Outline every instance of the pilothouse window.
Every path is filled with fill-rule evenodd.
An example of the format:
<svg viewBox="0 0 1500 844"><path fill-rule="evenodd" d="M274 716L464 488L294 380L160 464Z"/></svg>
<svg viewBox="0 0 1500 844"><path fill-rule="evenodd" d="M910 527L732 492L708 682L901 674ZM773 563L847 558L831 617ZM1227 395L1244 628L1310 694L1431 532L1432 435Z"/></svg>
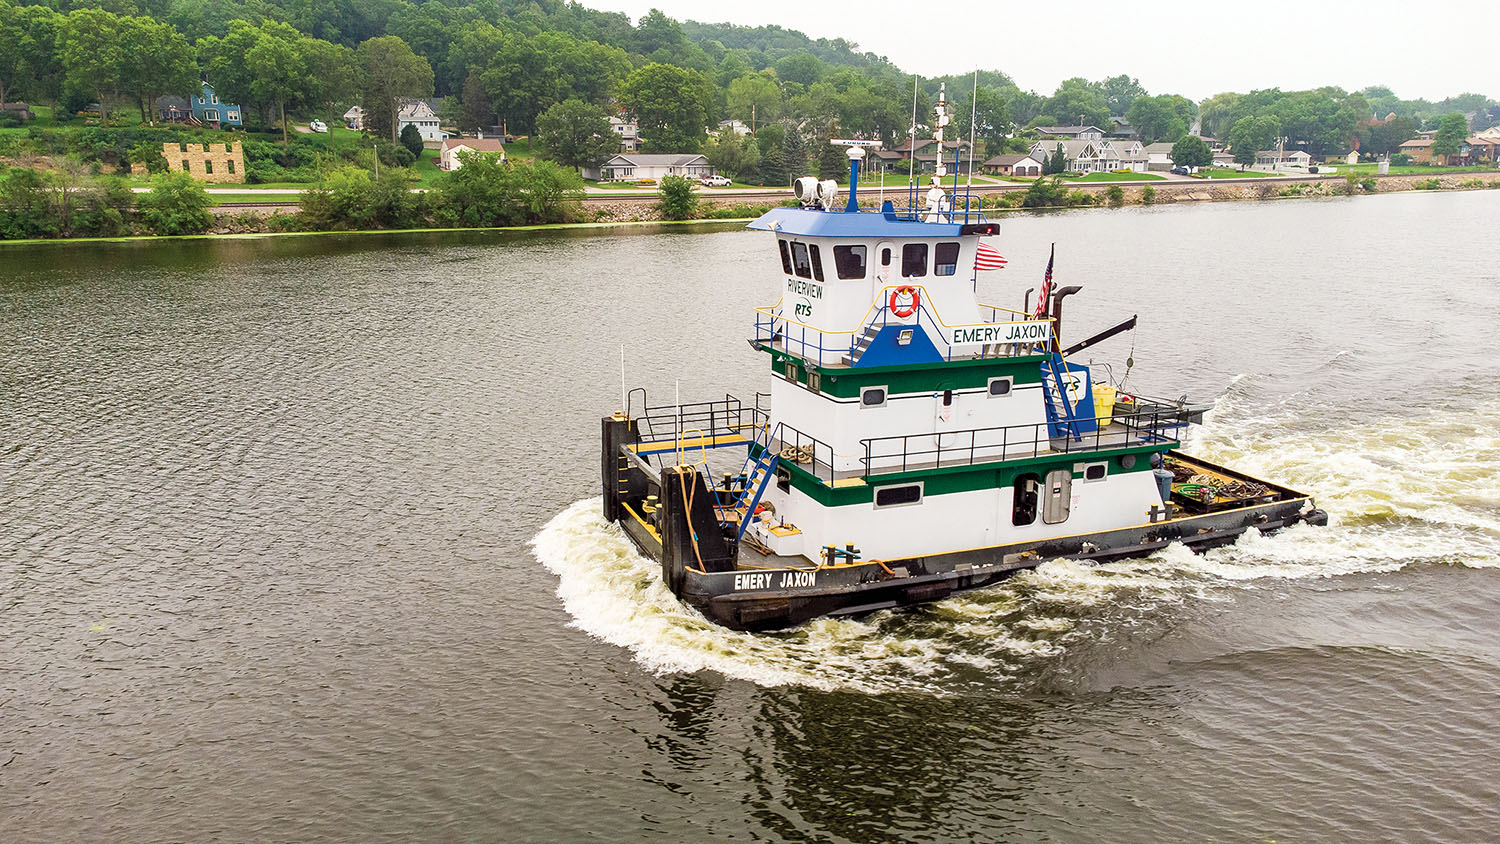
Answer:
<svg viewBox="0 0 1500 844"><path fill-rule="evenodd" d="M815 244L810 246L812 270L814 279L818 281L824 281L824 276L819 247Z"/></svg>
<svg viewBox="0 0 1500 844"><path fill-rule="evenodd" d="M778 240L782 264L786 275L793 275L793 270L787 241L783 240Z"/></svg>
<svg viewBox="0 0 1500 844"><path fill-rule="evenodd" d="M924 243L911 243L903 246L902 251L902 277L923 277L927 275L928 246Z"/></svg>
<svg viewBox="0 0 1500 844"><path fill-rule="evenodd" d="M811 278L812 274L807 245L794 241L791 245L792 251L793 272L796 276L802 278Z"/></svg>
<svg viewBox="0 0 1500 844"><path fill-rule="evenodd" d="M960 243L938 243L935 250L934 271L934 276L953 276L956 272Z"/></svg>
<svg viewBox="0 0 1500 844"><path fill-rule="evenodd" d="M834 255L838 279L862 279L866 277L867 246L834 246Z"/></svg>

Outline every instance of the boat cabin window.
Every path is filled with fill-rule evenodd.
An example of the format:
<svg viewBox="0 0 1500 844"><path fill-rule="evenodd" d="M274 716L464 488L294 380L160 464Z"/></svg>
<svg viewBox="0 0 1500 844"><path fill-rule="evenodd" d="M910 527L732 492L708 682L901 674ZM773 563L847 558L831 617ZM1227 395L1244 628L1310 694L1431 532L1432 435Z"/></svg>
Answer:
<svg viewBox="0 0 1500 844"><path fill-rule="evenodd" d="M921 503L923 491L921 483L877 488L875 492L874 503L876 508L888 507Z"/></svg>
<svg viewBox="0 0 1500 844"><path fill-rule="evenodd" d="M888 247L881 249L880 263L882 267L889 267L892 262L892 250Z"/></svg>
<svg viewBox="0 0 1500 844"><path fill-rule="evenodd" d="M902 277L923 277L927 275L928 247L926 243L910 243L903 246L902 261Z"/></svg>
<svg viewBox="0 0 1500 844"><path fill-rule="evenodd" d="M1013 379L1008 376L988 378L988 395L992 397L1005 397L1011 394L1013 386Z"/></svg>
<svg viewBox="0 0 1500 844"><path fill-rule="evenodd" d="M810 245L810 256L813 274L813 278L818 281L824 281L824 273L821 260L820 249L818 245Z"/></svg>
<svg viewBox="0 0 1500 844"><path fill-rule="evenodd" d="M796 276L802 278L811 278L811 267L807 245L799 242L791 242L793 270Z"/></svg>
<svg viewBox="0 0 1500 844"><path fill-rule="evenodd" d="M866 387L861 392L861 405L864 407L882 407L886 404L887 396L887 391L885 387Z"/></svg>
<svg viewBox="0 0 1500 844"><path fill-rule="evenodd" d="M955 276L960 246L960 243L938 243L935 248L934 269L934 276Z"/></svg>
<svg viewBox="0 0 1500 844"><path fill-rule="evenodd" d="M1084 466L1084 478L1085 482L1098 482L1106 479L1108 474L1108 463L1094 463Z"/></svg>
<svg viewBox="0 0 1500 844"><path fill-rule="evenodd" d="M860 245L856 246L834 246L834 257L838 279L862 279L866 277L867 246Z"/></svg>
<svg viewBox="0 0 1500 844"><path fill-rule="evenodd" d="M1027 526L1032 524L1036 521L1040 487L1040 479L1038 475L1031 473L1018 475L1014 483L1014 496L1012 522L1014 526Z"/></svg>
<svg viewBox="0 0 1500 844"><path fill-rule="evenodd" d="M779 239L778 241L783 268L786 275L793 275L793 270L787 241Z"/></svg>

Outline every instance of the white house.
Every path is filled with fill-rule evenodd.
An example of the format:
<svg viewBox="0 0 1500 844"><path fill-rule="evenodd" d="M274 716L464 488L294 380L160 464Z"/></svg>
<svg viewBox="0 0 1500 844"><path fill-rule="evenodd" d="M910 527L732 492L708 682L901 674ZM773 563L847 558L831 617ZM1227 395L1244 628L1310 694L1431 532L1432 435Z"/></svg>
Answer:
<svg viewBox="0 0 1500 844"><path fill-rule="evenodd" d="M602 179L606 181L634 181L648 178L658 180L666 176L673 175L696 179L714 175L715 171L702 154L622 154L610 158L602 167ZM590 172L585 171L584 178L590 178Z"/></svg>
<svg viewBox="0 0 1500 844"><path fill-rule="evenodd" d="M1127 169L1137 172L1147 172L1149 160L1142 146L1138 140L1128 139L1117 139L1106 142L1117 152L1120 163L1120 169Z"/></svg>
<svg viewBox="0 0 1500 844"><path fill-rule="evenodd" d="M363 130L363 108L359 105L354 105L345 112L343 117L346 127L355 130Z"/></svg>
<svg viewBox="0 0 1500 844"><path fill-rule="evenodd" d="M1143 151L1147 159L1147 170L1170 170L1173 165L1171 157L1173 142L1160 141L1144 146Z"/></svg>
<svg viewBox="0 0 1500 844"><path fill-rule="evenodd" d="M398 112L396 129L398 136L408 124L416 125L423 141L441 141L447 136L440 130L438 116L427 102L422 100L406 100Z"/></svg>
<svg viewBox="0 0 1500 844"><path fill-rule="evenodd" d="M501 162L505 160L505 148L499 139L469 138L449 138L442 140L439 165L442 170L449 171L459 169L463 163L459 156L466 152L499 153Z"/></svg>
<svg viewBox="0 0 1500 844"><path fill-rule="evenodd" d="M751 134L751 127L741 121L736 119L719 121L718 128L721 130L727 128L733 130L736 135L743 137Z"/></svg>
<svg viewBox="0 0 1500 844"><path fill-rule="evenodd" d="M995 156L983 162L983 170L989 173L1003 176L1034 177L1041 175L1042 162L1030 155L1005 154Z"/></svg>
<svg viewBox="0 0 1500 844"><path fill-rule="evenodd" d="M635 121L620 117L613 116L609 118L611 130L620 137L620 153L630 153L638 151L641 147L643 142L639 134L639 127Z"/></svg>
<svg viewBox="0 0 1500 844"><path fill-rule="evenodd" d="M1257 152L1255 167L1259 170L1300 170L1305 171L1312 163L1312 156L1303 150L1264 150Z"/></svg>
<svg viewBox="0 0 1500 844"><path fill-rule="evenodd" d="M1099 140L1068 140L1046 139L1034 142L1030 149L1030 156L1041 161L1054 154L1059 145L1063 148L1067 171L1084 173L1099 172L1109 172L1125 168L1119 153L1110 142Z"/></svg>

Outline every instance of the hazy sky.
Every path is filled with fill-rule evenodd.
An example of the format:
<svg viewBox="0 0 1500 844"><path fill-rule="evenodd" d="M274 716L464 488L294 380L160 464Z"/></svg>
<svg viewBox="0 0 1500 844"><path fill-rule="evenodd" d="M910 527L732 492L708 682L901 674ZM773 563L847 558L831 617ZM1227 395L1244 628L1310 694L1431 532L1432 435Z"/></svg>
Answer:
<svg viewBox="0 0 1500 844"><path fill-rule="evenodd" d="M1292 90L1331 84L1354 90L1383 83L1405 98L1439 99L1469 90L1500 98L1500 69L1493 46L1494 24L1479 24L1484 4L1452 9L1449 3L1339 2L1273 3L1135 3L1125 2L1017 3L994 0L928 0L906 3L860 0L838 3L815 0L758 0L732 3L695 0L581 0L585 6L627 13L634 21L654 7L677 19L750 25L776 24L819 38L846 37L865 51L884 55L905 70L931 76L971 71L976 67L1006 71L1022 88L1050 94L1061 80L1075 75L1095 80L1127 72L1153 93L1178 93L1199 100L1218 92L1274 87ZM1043 18L1063 31L1039 34L1036 25ZM1454 14L1472 17L1472 26L1450 20Z"/></svg>

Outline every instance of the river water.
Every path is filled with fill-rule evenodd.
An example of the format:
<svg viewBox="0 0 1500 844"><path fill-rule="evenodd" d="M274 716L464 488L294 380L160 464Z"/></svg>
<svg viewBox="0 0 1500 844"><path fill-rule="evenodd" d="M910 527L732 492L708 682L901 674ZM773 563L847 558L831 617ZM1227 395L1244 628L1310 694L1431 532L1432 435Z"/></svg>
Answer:
<svg viewBox="0 0 1500 844"><path fill-rule="evenodd" d="M910 612L820 623L777 635L726 633L680 606L597 510L598 418L619 407L619 345L628 342L631 379L661 402L767 389L766 362L744 345L752 305L774 301L776 271L765 235L739 231L317 237L0 248L0 837L7 841L663 840L668 841L1492 841L1500 824L1500 395L1493 342L1500 313L1500 191L1074 212L1006 219L997 245L1012 263L981 282L984 300L1018 304L1056 242L1058 283L1084 285L1067 312L1073 339L1139 312L1140 329L1085 352L1142 391L1217 402L1189 449L1313 493L1335 521L1195 556L1174 548L1139 561L1093 567L1055 561L999 587Z"/></svg>

